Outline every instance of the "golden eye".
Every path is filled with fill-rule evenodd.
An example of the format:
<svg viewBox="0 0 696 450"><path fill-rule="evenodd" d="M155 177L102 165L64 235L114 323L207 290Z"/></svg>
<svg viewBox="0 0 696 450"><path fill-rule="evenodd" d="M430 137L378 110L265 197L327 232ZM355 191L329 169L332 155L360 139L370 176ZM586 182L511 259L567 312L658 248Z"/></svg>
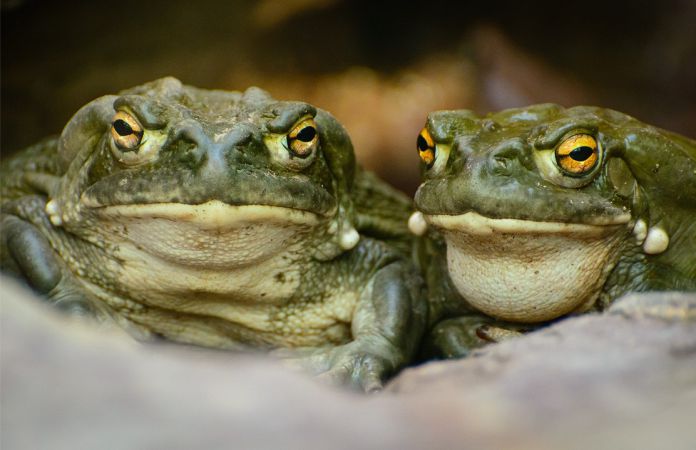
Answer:
<svg viewBox="0 0 696 450"><path fill-rule="evenodd" d="M435 144L427 128L423 128L419 134L417 140L417 147L418 153L421 159L428 167L432 166L435 159Z"/></svg>
<svg viewBox="0 0 696 450"><path fill-rule="evenodd" d="M295 126L287 136L287 147L291 152L295 156L303 159L309 157L318 145L319 139L315 122L312 118L308 118Z"/></svg>
<svg viewBox="0 0 696 450"><path fill-rule="evenodd" d="M593 136L586 134L577 134L566 139L555 149L555 155L558 166L565 172L570 175L581 175L587 173L595 167L599 159L599 151L597 142Z"/></svg>
<svg viewBox="0 0 696 450"><path fill-rule="evenodd" d="M143 135L143 128L135 118L129 114L123 111L119 111L115 115L112 121L111 134L116 146L123 151L132 151L138 148L141 142Z"/></svg>

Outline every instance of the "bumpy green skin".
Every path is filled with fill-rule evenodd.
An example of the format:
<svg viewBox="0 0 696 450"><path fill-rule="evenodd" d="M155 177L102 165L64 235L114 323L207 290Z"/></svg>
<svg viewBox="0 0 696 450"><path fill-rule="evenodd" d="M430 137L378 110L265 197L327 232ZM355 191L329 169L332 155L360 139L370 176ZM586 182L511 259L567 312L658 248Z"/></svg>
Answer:
<svg viewBox="0 0 696 450"><path fill-rule="evenodd" d="M615 249L603 264L606 279L589 310L602 310L618 297L632 291L669 290L696 291L696 141L647 125L619 112L595 107L576 107L565 109L551 103L508 110L480 117L469 111L440 111L429 114L426 126L437 145L452 146L446 165L436 170L423 166L423 181L415 197L416 208L425 215L458 215L472 211L489 218L561 223L586 224L628 213L631 220L617 228L612 241ZM466 355L470 350L487 342L487 326L523 331L541 325L537 323L505 323L480 313L460 295L448 273L447 244L438 229L428 228L428 240L422 243L421 260L429 288L431 332L426 340L427 352L449 357ZM563 138L579 132L594 135L604 151L599 169L590 174L582 187L565 187L544 177L535 157L536 152L555 148ZM641 248L645 238L637 239L633 230L638 221L644 221L646 229L659 228L669 236L669 248L654 255ZM548 284L563 283L564 279L547 279ZM582 260L576 270L584 270Z"/></svg>
<svg viewBox="0 0 696 450"><path fill-rule="evenodd" d="M256 87L242 92L209 91L181 85L178 80L166 78L88 103L72 118L59 138L49 139L2 163L2 270L19 275L52 303L65 309L115 320L140 338L159 336L176 341L225 348L288 349L281 354L326 378L372 390L380 388L382 380L410 360L421 337L427 315L422 283L407 254L410 238L405 225L411 205L407 199L356 165L348 134L331 115L306 103L276 101ZM275 206L272 226L252 217L240 225L184 224L179 232L177 220L187 215L160 217L144 214L135 218L105 213L114 205L141 206L199 205L216 200L230 206ZM156 159L130 167L117 161L109 128L116 110L126 110L140 121L150 139L159 136ZM272 135L283 137L302 116L315 118L320 144L309 166L294 168L273 156L264 139ZM358 243L340 243L354 228L361 234ZM176 243L186 246L199 238L201 251L194 243L182 254ZM302 224L282 217L287 213L301 217Z"/></svg>

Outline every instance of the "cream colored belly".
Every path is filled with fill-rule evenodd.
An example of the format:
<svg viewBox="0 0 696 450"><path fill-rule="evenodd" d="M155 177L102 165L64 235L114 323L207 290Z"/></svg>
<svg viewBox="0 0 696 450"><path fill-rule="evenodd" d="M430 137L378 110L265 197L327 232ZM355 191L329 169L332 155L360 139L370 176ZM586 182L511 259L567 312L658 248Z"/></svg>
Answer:
<svg viewBox="0 0 696 450"><path fill-rule="evenodd" d="M124 242L119 248L119 257L127 262L120 271L118 283L129 288L129 296L139 307L123 307L122 300L109 294L103 294L106 303L112 303L112 310L146 329L174 340L200 345L223 348L235 348L241 344L264 348L317 346L347 342L350 338L350 324L358 293L350 291L334 291L318 300L302 296L302 272L311 270L311 265L304 258L292 257L300 252L293 246L284 252L252 265L245 265L226 269L182 266L151 256Z"/></svg>
<svg viewBox="0 0 696 450"><path fill-rule="evenodd" d="M550 320L569 313L586 310L591 307L598 296L609 272L613 268L618 241L616 232L624 228L617 226L571 225L518 221L516 230L511 225L514 221L485 219L485 227L461 217L455 226L450 218L442 229L447 243L447 260L450 277L461 295L474 307L487 314L503 320L523 322L538 322ZM444 221L438 222L436 217L430 221L442 226ZM474 220L482 220L478 215Z"/></svg>
<svg viewBox="0 0 696 450"><path fill-rule="evenodd" d="M447 255L449 273L460 294L475 307L488 315L509 321L536 322L550 320L568 313L588 309L597 297L606 278L605 262L612 248L609 242L586 242L557 237L537 237L533 240L528 240L531 236L498 235L494 240L473 239L465 236L449 237Z"/></svg>
<svg viewBox="0 0 696 450"><path fill-rule="evenodd" d="M347 341L350 337L350 323L358 294L349 291L317 292L318 299L309 297L302 283L316 268L310 254L316 240L324 240L327 221L315 214L286 208L258 205L234 206L211 200L201 205L171 204L153 204L113 206L98 210L100 242L108 242L112 267L102 269L106 279L90 287L116 318L126 318L147 332L160 334L174 340L216 347L237 347L241 344L263 347L314 346Z"/></svg>

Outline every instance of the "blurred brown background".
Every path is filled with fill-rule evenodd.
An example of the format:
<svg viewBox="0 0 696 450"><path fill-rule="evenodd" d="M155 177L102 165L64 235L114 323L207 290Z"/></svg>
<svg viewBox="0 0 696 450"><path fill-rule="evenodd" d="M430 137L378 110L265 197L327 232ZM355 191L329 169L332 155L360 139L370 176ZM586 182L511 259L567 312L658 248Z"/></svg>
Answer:
<svg viewBox="0 0 696 450"><path fill-rule="evenodd" d="M186 83L207 88L242 89L254 84L269 90L278 99L303 99L332 112L350 131L360 162L410 194L418 184L418 162L414 142L429 110L467 108L481 112L550 101L565 105L592 104L621 110L647 122L696 138L696 0L549 1L527 2L448 2L437 0L413 3L334 0L137 1L15 0L2 2L2 153L3 157L47 135L59 132L74 111L91 99L167 75L176 76Z"/></svg>

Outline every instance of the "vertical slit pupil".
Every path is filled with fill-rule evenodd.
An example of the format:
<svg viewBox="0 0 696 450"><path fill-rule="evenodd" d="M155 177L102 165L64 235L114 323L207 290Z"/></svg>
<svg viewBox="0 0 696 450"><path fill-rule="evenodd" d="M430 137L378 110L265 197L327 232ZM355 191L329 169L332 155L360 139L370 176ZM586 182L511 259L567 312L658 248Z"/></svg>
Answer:
<svg viewBox="0 0 696 450"><path fill-rule="evenodd" d="M316 135L316 130L314 127L308 126L304 128L296 135L297 139L303 142L310 142Z"/></svg>
<svg viewBox="0 0 696 450"><path fill-rule="evenodd" d="M581 146L573 149L568 155L574 160L580 162L587 160L593 153L595 151L591 147L587 146Z"/></svg>
<svg viewBox="0 0 696 450"><path fill-rule="evenodd" d="M113 123L113 126L116 132L121 136L127 136L133 134L133 130L129 124L123 120L119 119Z"/></svg>

